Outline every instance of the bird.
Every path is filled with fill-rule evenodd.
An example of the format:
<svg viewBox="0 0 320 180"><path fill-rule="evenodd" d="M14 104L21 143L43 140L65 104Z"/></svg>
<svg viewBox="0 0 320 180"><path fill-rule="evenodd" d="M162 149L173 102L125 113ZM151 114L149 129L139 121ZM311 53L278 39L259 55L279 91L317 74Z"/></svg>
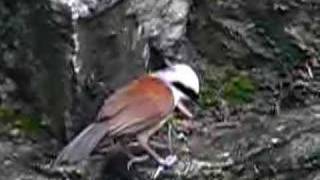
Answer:
<svg viewBox="0 0 320 180"><path fill-rule="evenodd" d="M168 166L173 163L162 157L149 145L149 138L153 135L165 124L169 117L176 109L189 118L194 116L187 108L183 102L190 101L197 102L200 87L199 78L195 70L189 65L182 63L176 63L155 72L143 75L125 85L117 90L110 96L104 100L94 120L69 142L60 152L54 162L55 166L66 162L71 163L76 163L88 158L105 139L115 139L117 140L128 137L135 139L143 150L153 158L159 165Z"/></svg>

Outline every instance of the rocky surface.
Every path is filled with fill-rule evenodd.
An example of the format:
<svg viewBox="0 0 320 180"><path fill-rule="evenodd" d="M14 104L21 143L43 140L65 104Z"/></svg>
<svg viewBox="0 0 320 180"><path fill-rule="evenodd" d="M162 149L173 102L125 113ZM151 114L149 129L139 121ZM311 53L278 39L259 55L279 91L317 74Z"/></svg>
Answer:
<svg viewBox="0 0 320 180"><path fill-rule="evenodd" d="M186 62L194 66L201 74L202 86L200 106L195 108L196 120L192 123L172 120L174 146L173 150L179 157L178 163L171 169L163 170L158 179L296 179L317 180L320 176L320 146L319 101L320 3L316 0L232 0L222 1L200 0L127 1L111 0L85 0L19 1L5 0L0 2L0 147L0 179L65 179L66 175L50 170L48 165L64 141L69 139L93 118L101 100L121 85L147 70L159 68L164 60L179 62ZM83 179L100 179L110 178L115 179L149 179L157 168L153 163L139 164L129 171L125 170L126 160L113 155L111 160L101 160L89 169L90 173ZM166 131L159 133L159 138L167 140ZM81 179L78 175L71 179Z"/></svg>

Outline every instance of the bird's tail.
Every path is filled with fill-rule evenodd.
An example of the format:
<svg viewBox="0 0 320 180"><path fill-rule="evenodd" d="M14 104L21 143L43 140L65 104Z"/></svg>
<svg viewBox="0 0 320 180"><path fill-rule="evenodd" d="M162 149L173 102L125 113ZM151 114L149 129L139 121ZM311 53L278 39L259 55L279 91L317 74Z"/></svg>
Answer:
<svg viewBox="0 0 320 180"><path fill-rule="evenodd" d="M89 157L90 153L94 150L100 141L101 139L105 137L108 131L108 129L105 122L97 122L97 123L93 123L88 126L77 136L60 152L55 161L53 165L54 166L56 166L64 162L72 163L76 163Z"/></svg>

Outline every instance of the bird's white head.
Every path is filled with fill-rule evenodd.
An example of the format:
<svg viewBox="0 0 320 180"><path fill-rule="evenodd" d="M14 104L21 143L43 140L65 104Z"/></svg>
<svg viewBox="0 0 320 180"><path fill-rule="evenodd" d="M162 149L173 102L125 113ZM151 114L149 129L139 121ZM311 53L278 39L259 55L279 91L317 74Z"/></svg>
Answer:
<svg viewBox="0 0 320 180"><path fill-rule="evenodd" d="M199 79L196 73L189 65L183 64L174 64L162 70L160 70L152 74L153 75L167 83L172 90L175 101L175 105L182 99L194 99L198 96L199 92Z"/></svg>

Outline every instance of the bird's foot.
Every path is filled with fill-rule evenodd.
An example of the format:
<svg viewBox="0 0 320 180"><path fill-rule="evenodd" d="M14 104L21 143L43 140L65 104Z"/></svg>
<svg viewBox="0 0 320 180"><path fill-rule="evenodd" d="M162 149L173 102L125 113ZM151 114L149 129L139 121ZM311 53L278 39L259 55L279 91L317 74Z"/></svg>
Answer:
<svg viewBox="0 0 320 180"><path fill-rule="evenodd" d="M145 161L149 159L149 156L147 155L143 155L141 156L135 156L130 159L127 164L127 169L130 170L130 169L134 163L140 163Z"/></svg>
<svg viewBox="0 0 320 180"><path fill-rule="evenodd" d="M161 172L165 170L166 167L171 167L177 160L177 156L175 155L170 155L168 156L164 159L159 161L160 164L155 172L152 176L152 179L156 179L160 174Z"/></svg>
<svg viewBox="0 0 320 180"><path fill-rule="evenodd" d="M164 159L160 159L159 161L160 165L167 167L171 167L177 160L177 156L175 155L170 155L168 156Z"/></svg>

